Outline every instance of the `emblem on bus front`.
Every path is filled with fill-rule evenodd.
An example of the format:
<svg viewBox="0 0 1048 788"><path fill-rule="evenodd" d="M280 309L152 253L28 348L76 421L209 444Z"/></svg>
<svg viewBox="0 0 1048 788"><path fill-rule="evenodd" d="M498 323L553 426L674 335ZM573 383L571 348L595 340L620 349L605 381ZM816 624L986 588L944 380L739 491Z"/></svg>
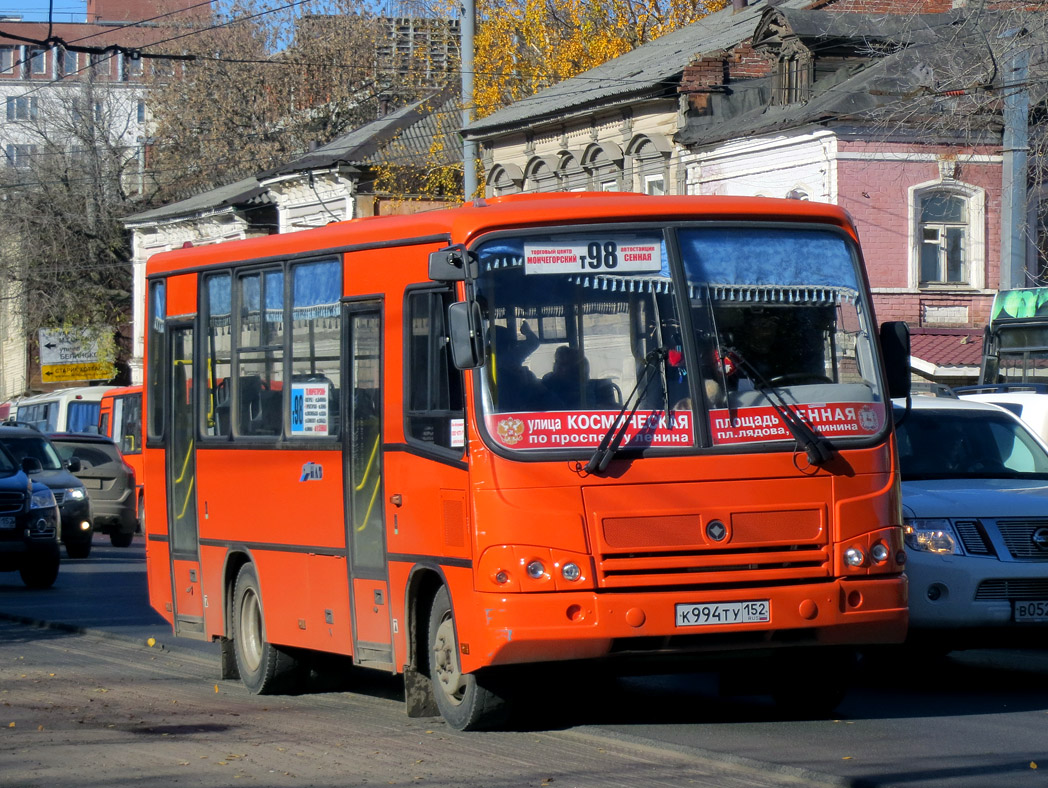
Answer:
<svg viewBox="0 0 1048 788"><path fill-rule="evenodd" d="M302 473L300 478L300 482L312 480L321 480L323 477L323 466L312 462L306 462L302 468Z"/></svg>
<svg viewBox="0 0 1048 788"><path fill-rule="evenodd" d="M718 542L724 540L728 532L724 523L718 520L711 520L706 527L706 535L713 541L717 541Z"/></svg>

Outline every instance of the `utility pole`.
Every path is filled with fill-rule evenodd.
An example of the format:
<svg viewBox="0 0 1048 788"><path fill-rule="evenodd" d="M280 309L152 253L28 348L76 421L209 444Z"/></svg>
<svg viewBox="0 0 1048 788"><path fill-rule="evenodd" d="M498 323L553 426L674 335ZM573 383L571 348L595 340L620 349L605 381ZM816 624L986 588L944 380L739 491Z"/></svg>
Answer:
<svg viewBox="0 0 1048 788"><path fill-rule="evenodd" d="M463 127L468 126L472 119L474 60L475 0L462 0L461 13L461 83L462 123ZM477 189L476 158L476 142L463 138L463 179L464 196L467 201L473 198Z"/></svg>
<svg viewBox="0 0 1048 788"><path fill-rule="evenodd" d="M1029 53L1022 45L1022 39L1026 34L1026 29L1013 29L1001 34L1000 39L1010 39L1012 48L1003 88L1004 98L1002 148L1002 187L1000 289L1021 288L1027 284L1026 267L1026 234L1028 199L1027 153L1028 149L1029 96L1028 77Z"/></svg>

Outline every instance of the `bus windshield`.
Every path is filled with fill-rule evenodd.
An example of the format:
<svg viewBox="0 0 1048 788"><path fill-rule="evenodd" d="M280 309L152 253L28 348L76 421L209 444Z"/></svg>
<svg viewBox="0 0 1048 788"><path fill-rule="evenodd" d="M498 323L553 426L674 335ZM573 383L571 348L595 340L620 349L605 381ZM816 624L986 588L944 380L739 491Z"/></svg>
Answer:
<svg viewBox="0 0 1048 788"><path fill-rule="evenodd" d="M479 274L474 290L487 321L488 357L481 386L481 402L490 439L504 449L592 448L625 421L623 448L678 447L793 439L777 410L782 404L794 410L819 433L832 439L877 434L885 424L884 402L855 247L843 235L828 229L803 229L750 225L744 230L730 226L696 226L668 232L653 228L502 237L478 246Z"/></svg>

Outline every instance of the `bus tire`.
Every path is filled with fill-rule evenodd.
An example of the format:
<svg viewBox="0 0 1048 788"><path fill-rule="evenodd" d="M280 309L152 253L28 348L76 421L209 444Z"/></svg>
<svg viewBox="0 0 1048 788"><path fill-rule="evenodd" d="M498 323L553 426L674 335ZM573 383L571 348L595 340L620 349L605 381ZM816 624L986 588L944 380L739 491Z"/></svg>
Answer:
<svg viewBox="0 0 1048 788"><path fill-rule="evenodd" d="M236 662L241 680L252 693L261 695L285 693L295 689L300 675L300 662L291 651L274 645L266 641L262 603L257 575L253 565L249 563L243 566L238 573L234 589L233 618L233 637Z"/></svg>
<svg viewBox="0 0 1048 788"><path fill-rule="evenodd" d="M447 587L441 587L433 600L429 621L429 660L432 685L437 707L446 723L454 729L462 731L492 729L504 724L508 716L509 707L505 697L488 686L483 676L476 674L463 674L461 670L453 612Z"/></svg>

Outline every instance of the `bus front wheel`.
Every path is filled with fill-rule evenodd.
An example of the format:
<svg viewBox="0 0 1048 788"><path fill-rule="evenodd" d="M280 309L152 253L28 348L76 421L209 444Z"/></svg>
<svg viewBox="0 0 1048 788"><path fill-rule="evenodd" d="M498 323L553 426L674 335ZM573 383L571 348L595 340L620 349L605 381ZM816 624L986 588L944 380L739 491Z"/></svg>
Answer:
<svg viewBox="0 0 1048 788"><path fill-rule="evenodd" d="M262 602L257 574L252 564L245 564L240 570L235 584L233 607L233 636L236 661L241 680L253 694L274 694L291 691L295 688L300 672L299 661L293 653L266 641Z"/></svg>
<svg viewBox="0 0 1048 788"><path fill-rule="evenodd" d="M485 681L485 677L461 672L454 617L449 594L446 587L442 587L433 600L429 622L430 674L437 707L447 724L457 730L480 730L498 727L504 723L508 715L508 705L505 698Z"/></svg>

